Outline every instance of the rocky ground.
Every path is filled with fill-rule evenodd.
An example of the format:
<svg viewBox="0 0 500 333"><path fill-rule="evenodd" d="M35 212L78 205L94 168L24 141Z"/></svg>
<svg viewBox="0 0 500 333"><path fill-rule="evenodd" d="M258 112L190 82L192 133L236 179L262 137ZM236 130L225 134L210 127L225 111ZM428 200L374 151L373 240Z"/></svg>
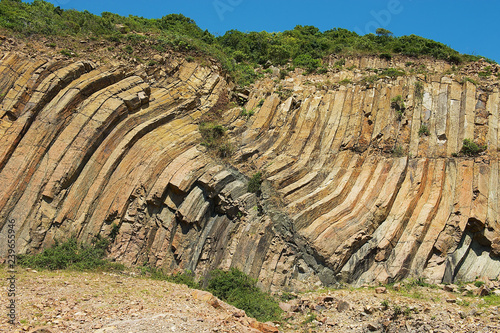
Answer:
<svg viewBox="0 0 500 333"><path fill-rule="evenodd" d="M306 293L281 295L292 299L280 304L284 310L282 322L263 324L245 316L243 312L217 299L208 293L190 289L185 286L122 274L101 272L39 271L28 269L19 269L16 274L16 308L19 324L14 327L9 325L4 314L0 323L0 331L7 332L161 332L370 332L500 332L500 304L498 296L492 295L486 297L468 296L435 288L415 286L408 288L401 286L399 290L368 287L357 289L319 290ZM1 303L7 305L7 291L6 278L10 273L3 267L0 272L2 286Z"/></svg>

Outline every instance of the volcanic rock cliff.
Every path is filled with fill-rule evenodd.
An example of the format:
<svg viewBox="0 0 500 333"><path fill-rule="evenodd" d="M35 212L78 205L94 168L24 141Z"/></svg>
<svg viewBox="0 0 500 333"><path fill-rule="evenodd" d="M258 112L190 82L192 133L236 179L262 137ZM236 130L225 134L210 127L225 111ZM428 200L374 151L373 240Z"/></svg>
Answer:
<svg viewBox="0 0 500 333"><path fill-rule="evenodd" d="M15 221L18 253L38 251L72 235L87 243L97 234L110 238L109 258L130 265L150 264L170 271L191 270L201 276L214 269L236 267L257 278L265 289L295 288L304 283L355 283L388 282L408 277L425 277L432 282L470 280L480 275L499 279L500 257L498 125L500 108L498 80L478 78L476 74L486 69L498 74L498 66L477 61L457 70L445 62L404 58L354 57L342 59L332 56L327 74L303 75L300 68L288 74L273 67L262 80L245 90L237 90L216 64L192 62L173 54L156 55L157 66L135 65L125 62L100 63L39 55L34 57L15 52L3 52L0 62L0 230L0 257L7 257L7 221ZM233 151L232 156L221 160L203 146L198 124L214 116L227 128ZM458 155L464 138L488 147L486 151L474 157ZM262 194L247 193L248 178L258 171L263 174ZM405 75L396 75L387 68L405 70Z"/></svg>

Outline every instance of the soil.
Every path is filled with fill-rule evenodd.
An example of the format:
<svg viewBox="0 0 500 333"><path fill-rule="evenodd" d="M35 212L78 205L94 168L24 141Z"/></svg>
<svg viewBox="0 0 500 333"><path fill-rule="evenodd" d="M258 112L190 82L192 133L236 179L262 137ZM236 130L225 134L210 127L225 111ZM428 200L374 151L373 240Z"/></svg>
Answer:
<svg viewBox="0 0 500 333"><path fill-rule="evenodd" d="M194 291L185 286L138 276L131 272L118 273L63 271L40 271L19 268L13 274L3 266L0 270L1 286L0 304L8 304L7 291L7 277L14 274L15 278L17 325L8 324L6 307L0 321L0 332L110 332L117 333L142 332L260 332L254 326L265 332L404 332L500 332L500 307L496 304L488 304L482 298L465 296L433 288L417 286L410 290L396 292L392 289L380 294L372 287L356 289L322 290L298 294L281 295L292 299L280 305L285 309L281 323L268 323L260 326L241 311L213 297L206 292Z"/></svg>

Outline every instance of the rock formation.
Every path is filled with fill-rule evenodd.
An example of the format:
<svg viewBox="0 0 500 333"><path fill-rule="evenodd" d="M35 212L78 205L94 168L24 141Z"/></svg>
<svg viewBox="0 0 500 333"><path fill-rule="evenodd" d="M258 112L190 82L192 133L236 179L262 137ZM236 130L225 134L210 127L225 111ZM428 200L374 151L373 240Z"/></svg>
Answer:
<svg viewBox="0 0 500 333"><path fill-rule="evenodd" d="M425 277L431 282L471 280L480 275L499 279L500 253L498 128L500 107L498 80L467 81L463 73L476 73L489 64L479 62L454 72L448 63L426 60L411 64L405 57L388 61L374 57L348 58L342 68L334 66L336 59L332 57L330 71L321 75L301 75L300 69L280 79L276 71L240 94L216 66L189 62L172 55L163 59L157 69L121 63L98 65L90 61L27 57L16 53L3 53L0 63L0 181L0 257L6 257L6 221L15 220L18 253L38 251L72 235L89 243L97 233L112 239L109 258L130 265L150 264L170 271L191 270L202 276L215 268L237 267L259 280L263 288L297 288L302 282L330 284L341 281L357 284L394 281L409 277ZM235 151L232 157L221 161L200 144L199 122L216 112L226 128ZM466 138L487 146L487 151L475 157L457 156ZM266 179L260 196L247 192L248 176L260 170ZM407 76L384 76L382 69L392 67L405 68ZM243 106L227 106L233 95ZM405 106L394 106L395 97L400 96ZM242 118L242 107L255 113ZM370 76L375 72L383 73L370 81Z"/></svg>

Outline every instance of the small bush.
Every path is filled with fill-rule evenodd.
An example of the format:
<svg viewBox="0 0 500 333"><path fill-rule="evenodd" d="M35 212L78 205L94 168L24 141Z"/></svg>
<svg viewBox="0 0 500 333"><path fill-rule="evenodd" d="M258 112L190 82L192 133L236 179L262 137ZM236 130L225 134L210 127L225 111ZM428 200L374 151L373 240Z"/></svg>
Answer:
<svg viewBox="0 0 500 333"><path fill-rule="evenodd" d="M29 267L37 269L47 269L51 270L70 269L81 270L102 269L106 270L119 269L123 269L122 265L110 263L109 261L104 260L107 248L109 244L109 240L98 236L94 238L91 244L78 244L76 238L71 238L63 243L56 241L54 246L46 249L42 253L31 255L18 255L18 264L24 267Z"/></svg>
<svg viewBox="0 0 500 333"><path fill-rule="evenodd" d="M427 126L425 125L421 125L421 126L418 132L419 136L426 135L424 136L429 136L430 134L430 132Z"/></svg>
<svg viewBox="0 0 500 333"><path fill-rule="evenodd" d="M478 75L479 77L483 78L487 78L491 76L492 75L491 66L487 66L484 71L479 72Z"/></svg>
<svg viewBox="0 0 500 333"><path fill-rule="evenodd" d="M345 59L341 59L337 61L336 61L334 65L334 66L338 68L342 68L345 64Z"/></svg>
<svg viewBox="0 0 500 333"><path fill-rule="evenodd" d="M400 118L402 117L406 108L403 99L401 95L398 95L391 99L391 106L398 114Z"/></svg>
<svg viewBox="0 0 500 333"><path fill-rule="evenodd" d="M400 315L404 313L403 312L400 306L399 305L395 305L393 308L393 317L396 318Z"/></svg>
<svg viewBox="0 0 500 333"><path fill-rule="evenodd" d="M110 242L114 242L115 239L119 232L120 226L118 224L114 223L113 222L110 233L109 234Z"/></svg>
<svg viewBox="0 0 500 333"><path fill-rule="evenodd" d="M226 129L221 125L215 123L209 122L199 124L199 130L203 139L201 144L205 146L209 149L216 152L219 157L227 157L231 155L233 150L231 145L228 140L226 133Z"/></svg>
<svg viewBox="0 0 500 333"><path fill-rule="evenodd" d="M289 73L289 71L285 69L284 69L280 71L280 80L284 80Z"/></svg>
<svg viewBox="0 0 500 333"><path fill-rule="evenodd" d="M228 271L216 270L211 272L208 282L207 290L211 292L216 296L229 303L245 311L248 316L255 318L262 322L279 320L282 311L279 307L278 302L270 295L259 290L256 284L256 280L252 279L242 272L233 268Z"/></svg>
<svg viewBox="0 0 500 333"><path fill-rule="evenodd" d="M328 68L325 66L321 66L317 71L318 74L324 74L328 72Z"/></svg>
<svg viewBox="0 0 500 333"><path fill-rule="evenodd" d="M298 56L293 60L293 64L296 66L301 67L305 69L310 73L314 72L321 65L321 61L319 59L315 59L309 54L302 54Z"/></svg>
<svg viewBox="0 0 500 333"><path fill-rule="evenodd" d="M398 76L403 76L406 74L403 70L399 70L394 68L386 68L379 73L379 75L384 76L388 76L392 78L394 78Z"/></svg>
<svg viewBox="0 0 500 333"><path fill-rule="evenodd" d="M483 284L484 286L484 282L482 281L475 281L474 284L477 288L480 288Z"/></svg>
<svg viewBox="0 0 500 333"><path fill-rule="evenodd" d="M463 141L463 145L460 151L461 156L462 155L469 156L476 156L487 149L487 145L484 145L480 146L474 142L470 139L464 139Z"/></svg>
<svg viewBox="0 0 500 333"><path fill-rule="evenodd" d="M347 85L352 83L352 81L350 79L346 78L342 80L338 83L342 85Z"/></svg>
<svg viewBox="0 0 500 333"><path fill-rule="evenodd" d="M127 45L124 49L125 52L129 54L132 54L134 52L133 48L129 45Z"/></svg>
<svg viewBox="0 0 500 333"><path fill-rule="evenodd" d="M420 81L416 81L418 82L415 82L415 87L414 91L415 97L416 99L422 101L423 99L424 92L423 85Z"/></svg>
<svg viewBox="0 0 500 333"><path fill-rule="evenodd" d="M395 147L392 151L392 155L395 157L401 157L405 155L403 148L401 145L399 145Z"/></svg>
<svg viewBox="0 0 500 333"><path fill-rule="evenodd" d="M254 174L250 180L247 187L247 191L251 193L259 193L260 191L262 180L261 178L262 176L261 172L258 172Z"/></svg>
<svg viewBox="0 0 500 333"><path fill-rule="evenodd" d="M60 51L61 54L66 56L69 57L75 57L76 55L76 53L72 52L73 51L66 49L64 49Z"/></svg>
<svg viewBox="0 0 500 333"><path fill-rule="evenodd" d="M478 82L468 77L463 77L461 81L462 85L463 84L467 82L470 82L475 85L478 85Z"/></svg>
<svg viewBox="0 0 500 333"><path fill-rule="evenodd" d="M264 105L265 100L263 99L261 99L258 104L257 107L262 107L263 103Z"/></svg>
<svg viewBox="0 0 500 333"><path fill-rule="evenodd" d="M253 109L249 111L246 110L246 108L242 108L242 111L240 112L240 116L244 117L248 120L249 118L255 114L255 113L254 109Z"/></svg>
<svg viewBox="0 0 500 333"><path fill-rule="evenodd" d="M380 79L378 75L372 75L364 77L361 79L361 83L363 83L367 85L375 83L376 81Z"/></svg>

